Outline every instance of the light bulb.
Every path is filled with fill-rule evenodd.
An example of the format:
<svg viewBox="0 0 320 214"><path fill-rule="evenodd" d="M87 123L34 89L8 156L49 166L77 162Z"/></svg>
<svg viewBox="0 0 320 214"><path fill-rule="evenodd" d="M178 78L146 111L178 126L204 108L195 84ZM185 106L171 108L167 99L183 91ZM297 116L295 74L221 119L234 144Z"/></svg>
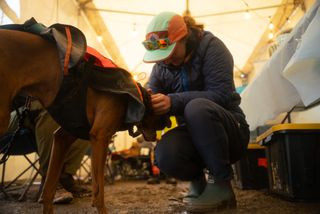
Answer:
<svg viewBox="0 0 320 214"><path fill-rule="evenodd" d="M289 25L291 22L290 18L286 18L288 19L286 20Z"/></svg>
<svg viewBox="0 0 320 214"><path fill-rule="evenodd" d="M271 30L275 29L274 28L274 24L271 22L270 21L268 28Z"/></svg>
<svg viewBox="0 0 320 214"><path fill-rule="evenodd" d="M133 23L133 26L131 34L134 38L135 37L137 36L136 23Z"/></svg>
<svg viewBox="0 0 320 214"><path fill-rule="evenodd" d="M274 35L271 31L268 35L269 40L270 39L273 39Z"/></svg>
<svg viewBox="0 0 320 214"><path fill-rule="evenodd" d="M97 36L97 40L100 42L102 42L103 39L102 36Z"/></svg>
<svg viewBox="0 0 320 214"><path fill-rule="evenodd" d="M244 18L247 20L251 18L251 14L249 10L247 10L244 15Z"/></svg>

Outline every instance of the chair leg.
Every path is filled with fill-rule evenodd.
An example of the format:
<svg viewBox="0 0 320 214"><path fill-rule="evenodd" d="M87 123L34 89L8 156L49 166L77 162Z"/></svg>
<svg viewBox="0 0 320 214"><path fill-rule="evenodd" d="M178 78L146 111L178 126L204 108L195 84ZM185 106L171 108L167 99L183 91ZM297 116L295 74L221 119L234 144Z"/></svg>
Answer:
<svg viewBox="0 0 320 214"><path fill-rule="evenodd" d="M17 177L4 187L6 189L7 189L14 183L23 175L31 168L36 166L30 165L24 170L24 171L20 173Z"/></svg>
<svg viewBox="0 0 320 214"><path fill-rule="evenodd" d="M38 163L40 159L39 158L33 162L25 155L24 156L26 159L35 170L36 172L34 176L32 177L31 181L27 186L24 191L19 198L18 201L24 201L25 199L25 197L30 188L33 184L35 180L40 173L39 168L37 168L35 164L37 164Z"/></svg>
<svg viewBox="0 0 320 214"><path fill-rule="evenodd" d="M35 180L39 174L39 171L37 171L34 176L33 176L31 180L27 186L24 191L18 199L18 201L24 201L26 197L26 195L30 188L33 184Z"/></svg>
<svg viewBox="0 0 320 214"><path fill-rule="evenodd" d="M89 180L90 174L90 169L88 169L89 167L88 168L88 164L87 162L91 160L90 156L86 156L83 158L83 162L82 160L81 164L78 175L77 174L77 179L79 180L81 179L81 180L86 181L88 178ZM81 177L82 172L81 174L82 168L83 170L87 175L87 176L83 178L82 180Z"/></svg>
<svg viewBox="0 0 320 214"><path fill-rule="evenodd" d="M111 156L112 156L110 152L109 155L108 153L106 157L105 168L105 179L107 183L112 184L114 183L115 179L114 173L112 169L112 167Z"/></svg>
<svg viewBox="0 0 320 214"><path fill-rule="evenodd" d="M11 198L7 193L5 190L6 189L5 187L4 180L5 176L6 162L4 162L2 167L2 171L1 182L0 190L4 195L6 199L11 199Z"/></svg>
<svg viewBox="0 0 320 214"><path fill-rule="evenodd" d="M35 164L38 162L39 162L39 158L33 162L25 155L24 156L25 158L36 171L38 173L40 173L38 168L37 168Z"/></svg>
<svg viewBox="0 0 320 214"><path fill-rule="evenodd" d="M10 191L13 191L19 189L24 188L24 190L23 192L20 196L18 200L18 201L22 201L25 200L25 197L31 186L34 182L34 181L39 174L39 170L36 166L35 164L39 161L39 158L33 162L25 155L24 156L29 163L30 165L23 171L17 176L16 176L14 180L13 180L9 183L5 185L4 183L5 173L5 169L6 163L3 163L2 171L2 175L1 182L0 191L5 195L6 199L11 200L12 200L12 197L6 192ZM23 187L15 188L10 188L14 183L30 169L33 167L36 171L36 172L31 179L31 180L26 187L25 184Z"/></svg>

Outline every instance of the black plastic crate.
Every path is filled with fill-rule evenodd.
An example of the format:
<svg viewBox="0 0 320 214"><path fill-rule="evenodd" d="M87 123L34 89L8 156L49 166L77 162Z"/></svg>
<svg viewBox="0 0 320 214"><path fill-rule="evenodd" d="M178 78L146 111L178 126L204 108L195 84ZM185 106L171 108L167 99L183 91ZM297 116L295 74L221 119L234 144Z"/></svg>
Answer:
<svg viewBox="0 0 320 214"><path fill-rule="evenodd" d="M257 189L268 188L268 180L267 161L265 153L265 147L253 143L249 143L247 153L238 161L233 165L234 175L234 182L235 186L241 189Z"/></svg>
<svg viewBox="0 0 320 214"><path fill-rule="evenodd" d="M318 201L320 198L320 124L282 124L274 126L266 132L258 137L257 141L266 146L266 156L268 160L269 188L270 192L282 196L289 200L300 201Z"/></svg>

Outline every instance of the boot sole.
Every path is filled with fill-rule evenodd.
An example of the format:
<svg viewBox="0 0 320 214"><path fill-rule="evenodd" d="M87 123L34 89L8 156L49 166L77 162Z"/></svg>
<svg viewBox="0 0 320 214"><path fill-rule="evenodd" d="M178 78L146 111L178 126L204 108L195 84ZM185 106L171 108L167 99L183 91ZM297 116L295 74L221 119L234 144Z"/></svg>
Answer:
<svg viewBox="0 0 320 214"><path fill-rule="evenodd" d="M223 210L228 210L235 209L237 208L237 204L236 201L232 200L233 201L225 201L218 204L213 204L215 205L209 204L194 204L188 203L184 205L186 205L186 209L188 212L195 213L201 212L202 213L213 212L217 212Z"/></svg>
<svg viewBox="0 0 320 214"><path fill-rule="evenodd" d="M189 196L184 196L182 200L183 203L186 204L191 203L192 200L195 199L199 197L199 195L187 195Z"/></svg>

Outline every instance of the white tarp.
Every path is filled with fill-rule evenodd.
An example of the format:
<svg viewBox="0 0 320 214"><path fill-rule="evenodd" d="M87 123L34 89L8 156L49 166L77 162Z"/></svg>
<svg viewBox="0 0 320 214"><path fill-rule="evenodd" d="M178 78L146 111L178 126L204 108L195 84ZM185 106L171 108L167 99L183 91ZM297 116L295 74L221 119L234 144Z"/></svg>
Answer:
<svg viewBox="0 0 320 214"><path fill-rule="evenodd" d="M305 106L307 106L319 100L320 96L320 41L319 43L320 35L320 8L318 8L316 16L314 17L305 33L302 35L301 42L297 50L291 59L286 67L283 72L283 76L291 82L297 90L302 101Z"/></svg>
<svg viewBox="0 0 320 214"><path fill-rule="evenodd" d="M310 23L314 18L319 7L320 0L318 0L314 5L296 26L289 36L272 56L270 60L265 65L262 70L243 92L241 95L242 97L242 101L241 106L246 115L251 130L254 130L258 126L262 125L267 121L274 118L281 113L289 110L294 106L302 102L297 89L286 78L281 75L283 71L296 51L298 44L301 43L300 51L304 52L302 48L306 48L306 45L302 46L304 43L302 35L305 33Z"/></svg>

